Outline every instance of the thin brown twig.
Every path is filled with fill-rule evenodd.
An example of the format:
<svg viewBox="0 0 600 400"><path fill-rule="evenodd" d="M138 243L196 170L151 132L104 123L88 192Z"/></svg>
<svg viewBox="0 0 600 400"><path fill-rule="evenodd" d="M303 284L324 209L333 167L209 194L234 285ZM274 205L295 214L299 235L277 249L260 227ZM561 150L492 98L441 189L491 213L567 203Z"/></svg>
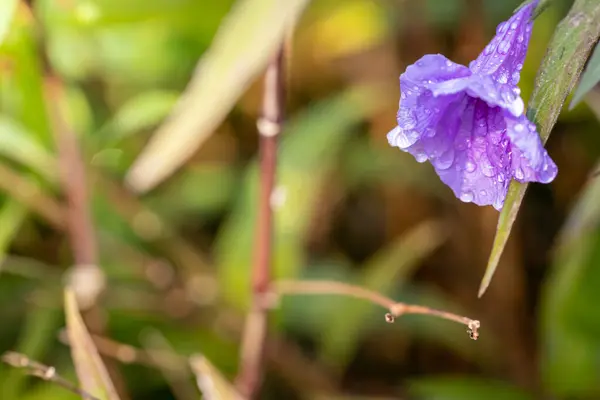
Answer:
<svg viewBox="0 0 600 400"><path fill-rule="evenodd" d="M60 183L67 203L64 215L66 222L65 227L71 246L75 267L72 272L71 279L71 284L75 291L78 303L82 309L82 315L88 328L92 332L102 334L105 329L102 311L98 306L97 302L105 288L105 278L104 273L98 265L98 247L96 234L89 205L86 168L76 134L72 129L61 106L65 97L63 84L52 72L48 66L47 76L44 81L44 87L49 115L58 152L59 172ZM109 374L117 389L121 398L128 398L123 377L119 374L118 367L109 360L105 360Z"/></svg>
<svg viewBox="0 0 600 400"><path fill-rule="evenodd" d="M389 310L385 317L386 321L390 323L394 322L397 317L409 314L420 314L434 316L466 325L471 339L477 340L479 336L480 321L448 312L435 309L419 305L414 305L397 302L392 299L381 294L365 288L340 282L323 280L307 281L281 280L273 283L271 295L279 297L286 295L341 295L365 300Z"/></svg>
<svg viewBox="0 0 600 400"><path fill-rule="evenodd" d="M57 373L55 368L32 360L20 353L8 351L2 355L1 360L8 365L17 368L24 369L28 375L34 376L47 381L55 383L67 390L68 390L86 400L99 400L97 397L93 396L61 376Z"/></svg>
<svg viewBox="0 0 600 400"><path fill-rule="evenodd" d="M247 399L256 398L262 379L265 341L267 336L267 325L268 311L262 301L264 295L269 289L271 271L272 245L272 222L273 216L271 200L275 184L276 166L277 139L282 127L285 98L284 85L284 47L283 43L268 67L264 81L263 106L262 115L257 124L260 141L260 187L256 236L256 250L252 272L252 278L253 304L247 317L242 338L242 344L240 360L240 370L236 380L236 388Z"/></svg>

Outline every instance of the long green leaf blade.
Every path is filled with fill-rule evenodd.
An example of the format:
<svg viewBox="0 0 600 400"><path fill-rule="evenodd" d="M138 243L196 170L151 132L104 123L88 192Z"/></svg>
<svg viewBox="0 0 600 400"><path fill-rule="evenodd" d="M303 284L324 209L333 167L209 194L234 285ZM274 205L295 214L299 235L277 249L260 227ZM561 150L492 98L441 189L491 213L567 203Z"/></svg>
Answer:
<svg viewBox="0 0 600 400"><path fill-rule="evenodd" d="M190 83L170 117L156 132L149 144L136 161L128 173L127 180L131 187L138 191L143 192L153 188L183 164L210 135L231 109L236 101L256 76L260 73L283 40L287 31L291 27L309 0L240 0L222 26L214 40L211 48L201 60Z"/></svg>
<svg viewBox="0 0 600 400"><path fill-rule="evenodd" d="M581 78L579 85L576 90L569 107L569 109L573 109L596 84L600 83L600 45L596 45L595 49L591 57Z"/></svg>
<svg viewBox="0 0 600 400"><path fill-rule="evenodd" d="M529 119L537 125L542 141L546 142L557 120L564 103L577 81L585 64L591 50L600 35L600 3L596 0L576 0L568 14L557 27L549 46L536 78L536 82L527 114ZM510 185L504 206L500 215L496 234L487 267L479 289L479 298L484 294L490 283L508 239L527 188L527 184L522 184L513 180Z"/></svg>
<svg viewBox="0 0 600 400"><path fill-rule="evenodd" d="M64 296L66 320L67 320L67 331L71 348L71 353L75 367L76 372L82 388L88 393L96 396L102 400L119 400L117 393L110 379L107 371L80 314L76 299L75 294L71 289L66 289Z"/></svg>

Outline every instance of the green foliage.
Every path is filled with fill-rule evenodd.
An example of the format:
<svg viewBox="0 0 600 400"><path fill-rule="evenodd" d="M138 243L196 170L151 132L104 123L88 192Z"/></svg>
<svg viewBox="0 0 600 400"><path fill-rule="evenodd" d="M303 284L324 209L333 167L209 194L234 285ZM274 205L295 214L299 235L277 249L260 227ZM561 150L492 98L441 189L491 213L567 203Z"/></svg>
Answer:
<svg viewBox="0 0 600 400"><path fill-rule="evenodd" d="M600 5L595 1L576 0L568 15L557 27L544 59L539 70L533 94L530 100L527 113L528 118L537 125L541 139L545 143L548 139L566 99L576 83L587 60L592 47L600 36L600 26L597 22L600 17ZM483 295L489 285L497 267L520 208L528 185L512 181L509 188L505 203L500 215L496 234L485 274L482 280L479 292L479 297Z"/></svg>
<svg viewBox="0 0 600 400"><path fill-rule="evenodd" d="M452 311L482 320L481 339L472 343L462 325L426 316L405 316L387 325L383 310L365 302L340 296L292 296L282 298L270 326L263 398L355 398L357 392L423 399L534 399L540 394L516 388L541 382L540 391L556 399L599 398L600 298L600 180L592 173L580 195L580 184L600 154L596 147L599 124L586 107L562 114L563 104L577 83L572 105L591 100L585 95L598 83L599 49L588 59L600 33L600 7L596 0L575 0L570 13L556 26L568 1L542 1L521 82L524 98L529 98L529 114L545 142L554 129L551 151L561 170L552 188L554 202L536 192L522 210L526 230L521 236L513 227L527 187L513 183L500 220L483 285L488 285L502 253L509 253L515 267L496 277L497 288L478 303L474 294L496 215L457 202L428 166L387 147L384 135L395 123L398 71L425 52L443 52L450 57L474 57L499 23L518 6L519 1L430 0L410 3L423 15L404 15L408 3L364 0L222 0L35 0L31 10L25 2L0 0L0 346L52 366L62 378L107 399L116 398L98 353L120 357L119 372L132 399L167 399L179 386L196 384L204 396L237 397L231 384L238 370L241 331L250 300L258 185L256 126L262 100L260 77L276 46L288 42L286 120L279 143L273 243L274 278L334 280L366 287L399 301ZM47 104L58 102L79 143L85 167L101 268L107 287L98 304L112 347L88 332L72 296L62 305L63 275L73 264L65 209L72 210L58 181L60 156L49 123ZM0 365L1 400L71 400L79 397L55 382L34 380L22 369ZM172 348L158 353L172 360L157 367L146 352L158 351L144 340L145 327L161 333ZM65 85L65 98L47 98L44 81L50 73ZM544 245L546 219L563 226L560 235ZM526 241L522 246L506 247L509 234ZM66 320L71 346L59 337ZM550 211L533 219L528 205L537 212ZM530 310L541 309L539 322ZM550 276L528 276L547 270ZM545 286L540 296L532 287Z"/></svg>

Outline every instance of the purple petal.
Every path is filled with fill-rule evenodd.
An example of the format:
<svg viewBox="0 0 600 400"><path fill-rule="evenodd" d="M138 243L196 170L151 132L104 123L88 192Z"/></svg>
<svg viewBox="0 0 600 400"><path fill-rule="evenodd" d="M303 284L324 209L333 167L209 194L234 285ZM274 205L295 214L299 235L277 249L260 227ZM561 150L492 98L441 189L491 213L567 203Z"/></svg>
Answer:
<svg viewBox="0 0 600 400"><path fill-rule="evenodd" d="M519 82L520 76L520 71L523 67L531 34L533 23L531 19L532 13L537 5L538 1L534 1L524 6L514 13L510 19L498 25L496 35L485 48L478 58L470 63L469 68L475 73L483 75L489 75L495 80L501 83L508 83L515 85Z"/></svg>
<svg viewBox="0 0 600 400"><path fill-rule="evenodd" d="M531 123L525 116L518 118L506 118L507 132L507 136L510 140L512 153L512 165L513 177L520 182L531 182L550 183L556 176L558 171L556 165L549 156L541 141L536 129L535 124Z"/></svg>
<svg viewBox="0 0 600 400"><path fill-rule="evenodd" d="M498 84L489 78L478 75L468 75L456 78L446 70L436 70L427 62L417 63L407 68L400 80L402 93L398 115L398 126L387 135L390 144L412 154L418 162L430 161L441 180L451 188L456 196L462 200L480 205L493 205L497 210L502 207L510 180L549 182L556 176L557 169L544 148L533 124L529 122L522 112L522 100L510 85ZM436 66L447 65L443 56L428 56L419 61L428 60ZM454 73L465 74L461 66L452 66ZM521 108L519 112L513 112L518 101ZM440 76L450 77L447 81L441 80Z"/></svg>

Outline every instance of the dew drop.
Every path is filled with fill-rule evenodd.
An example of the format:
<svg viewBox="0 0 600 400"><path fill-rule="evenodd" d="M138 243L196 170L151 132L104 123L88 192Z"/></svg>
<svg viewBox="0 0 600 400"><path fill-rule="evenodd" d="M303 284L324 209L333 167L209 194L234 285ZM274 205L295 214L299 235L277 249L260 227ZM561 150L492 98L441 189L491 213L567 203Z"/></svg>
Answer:
<svg viewBox="0 0 600 400"><path fill-rule="evenodd" d="M473 196L472 192L468 191L467 192L463 192L460 197L460 201L461 200L464 202L470 202L473 200Z"/></svg>
<svg viewBox="0 0 600 400"><path fill-rule="evenodd" d="M426 154L422 152L419 152L414 155L414 156L417 162L421 163L425 162L428 158Z"/></svg>
<svg viewBox="0 0 600 400"><path fill-rule="evenodd" d="M447 60L446 62L446 66L448 67L452 67L453 65L453 63L451 61Z"/></svg>
<svg viewBox="0 0 600 400"><path fill-rule="evenodd" d="M515 173L515 177L518 179L523 179L524 177L524 173L523 171L520 167L516 169Z"/></svg>
<svg viewBox="0 0 600 400"><path fill-rule="evenodd" d="M476 164L470 159L468 159L465 165L465 168L467 172L474 172L476 169Z"/></svg>
<svg viewBox="0 0 600 400"><path fill-rule="evenodd" d="M514 130L517 132L523 132L524 128L524 125L520 123L519 123L514 126Z"/></svg>
<svg viewBox="0 0 600 400"><path fill-rule="evenodd" d="M499 24L497 28L497 34L503 33L506 30L507 24L506 22L503 22Z"/></svg>
<svg viewBox="0 0 600 400"><path fill-rule="evenodd" d="M435 129L431 128L426 128L424 132L424 135L427 137L431 137L435 136Z"/></svg>
<svg viewBox="0 0 600 400"><path fill-rule="evenodd" d="M510 45L511 45L510 41L506 40L504 41L502 41L498 47L498 51L502 54L507 54L510 49Z"/></svg>
<svg viewBox="0 0 600 400"><path fill-rule="evenodd" d="M522 63L518 63L516 66L516 69L520 71L521 69L522 71L523 65Z"/></svg>
<svg viewBox="0 0 600 400"><path fill-rule="evenodd" d="M435 159L435 165L438 169L445 170L451 167L454 161L454 151L455 150L451 149L442 154L439 158Z"/></svg>
<svg viewBox="0 0 600 400"><path fill-rule="evenodd" d="M410 130L415 127L417 122L415 117L413 111L405 108L401 108L398 113L398 125L404 130Z"/></svg>
<svg viewBox="0 0 600 400"><path fill-rule="evenodd" d="M522 43L524 40L524 36L521 34L520 33L517 37L517 41L520 43Z"/></svg>
<svg viewBox="0 0 600 400"><path fill-rule="evenodd" d="M498 78L498 82L502 84L506 84L508 81L508 76L506 72L507 71L503 71L499 76Z"/></svg>
<svg viewBox="0 0 600 400"><path fill-rule="evenodd" d="M516 29L518 25L517 24L516 22L512 22L510 28L514 30Z"/></svg>
<svg viewBox="0 0 600 400"><path fill-rule="evenodd" d="M487 192L485 190L481 190L479 193L480 197L485 197L487 196Z"/></svg>
<svg viewBox="0 0 600 400"><path fill-rule="evenodd" d="M483 174L487 177L492 177L494 176L496 172L494 168L486 157L482 157L480 161L480 168Z"/></svg>
<svg viewBox="0 0 600 400"><path fill-rule="evenodd" d="M401 130L395 139L396 141L396 146L402 149L406 149L416 143L419 138L419 133L413 130Z"/></svg>

